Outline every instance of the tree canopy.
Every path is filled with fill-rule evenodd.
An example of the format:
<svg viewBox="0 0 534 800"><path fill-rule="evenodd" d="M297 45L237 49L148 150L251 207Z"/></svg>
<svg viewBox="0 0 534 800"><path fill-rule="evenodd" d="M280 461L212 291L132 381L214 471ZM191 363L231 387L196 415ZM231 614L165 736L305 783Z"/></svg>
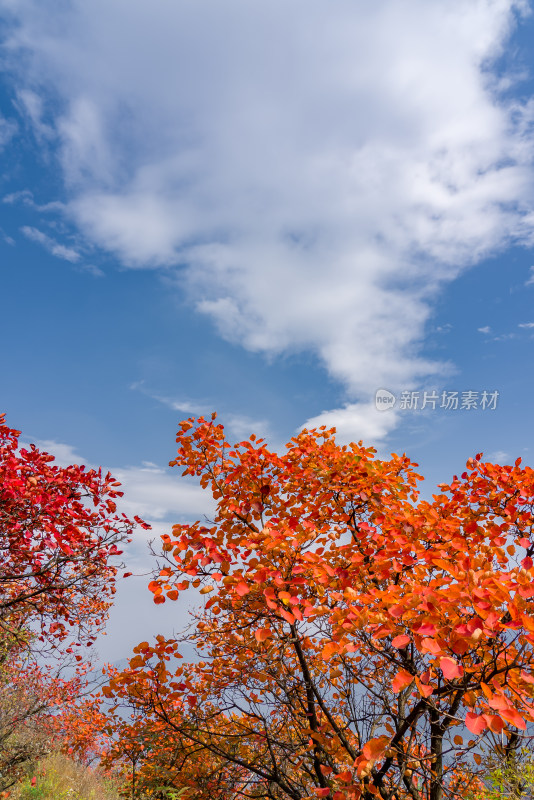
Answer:
<svg viewBox="0 0 534 800"><path fill-rule="evenodd" d="M176 600L192 585L206 599L190 633L138 644L126 670L113 670L104 694L136 711L132 736L152 741L151 754L141 768L146 780L159 769L176 788L188 787L196 798L326 798L439 800L477 790L476 772L481 742L496 737L502 748L512 747L534 719L534 589L532 583L534 472L519 462L507 467L483 462L480 454L468 461L465 472L427 501L419 497L417 466L404 455L382 460L362 444L338 445L331 430L302 431L281 454L269 451L264 441L255 437L232 446L214 417L182 422L177 437L178 455L172 463L212 492L218 506L214 521L175 525L163 538L163 555L149 588L156 604ZM185 640L197 648L198 660L184 664L180 651Z"/></svg>

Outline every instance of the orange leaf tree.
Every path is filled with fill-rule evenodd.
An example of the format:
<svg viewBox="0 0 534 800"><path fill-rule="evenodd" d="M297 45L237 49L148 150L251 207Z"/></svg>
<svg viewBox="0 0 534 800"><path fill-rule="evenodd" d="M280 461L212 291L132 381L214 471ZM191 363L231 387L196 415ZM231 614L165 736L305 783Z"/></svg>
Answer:
<svg viewBox="0 0 534 800"><path fill-rule="evenodd" d="M484 464L479 455L429 502L418 497L416 466L404 455L378 461L372 448L336 445L332 430L304 431L290 442L284 454L271 453L255 436L231 448L214 416L180 423L176 464L211 490L218 504L214 522L174 526L172 535L163 535L163 558L149 587L156 603L174 600L191 585L205 595L205 604L187 638L197 647L199 661L179 663L181 640L159 636L154 644L139 644L127 670L113 673L104 694L129 705L181 753L181 763L189 762L186 783L177 773L174 786L193 785L195 771L202 778L204 765L217 763L228 782L218 793L198 779L196 797L345 798L408 798L430 800L466 796L468 775L474 776L480 742L497 735L504 745L525 736L534 716L534 589L532 583L534 473L529 467Z"/></svg>

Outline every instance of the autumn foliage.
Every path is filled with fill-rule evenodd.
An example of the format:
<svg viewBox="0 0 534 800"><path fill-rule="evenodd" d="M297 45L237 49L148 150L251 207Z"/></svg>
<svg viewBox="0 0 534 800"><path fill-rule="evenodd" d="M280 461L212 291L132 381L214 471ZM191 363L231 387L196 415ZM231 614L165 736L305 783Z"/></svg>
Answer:
<svg viewBox="0 0 534 800"><path fill-rule="evenodd" d="M117 545L128 540L134 524L123 514L116 513L116 498L121 496L119 485L110 474L76 465L61 467L54 464L54 457L31 445L27 448L19 447L19 432L9 428L0 414L0 629L4 638L30 626L48 643L65 642L71 633L75 634L76 644L92 643L107 616L114 592L117 569L111 558L122 554Z"/></svg>
<svg viewBox="0 0 534 800"><path fill-rule="evenodd" d="M114 501L123 494L111 475L76 465L61 467L53 463L55 458L34 446L20 447L19 432L8 427L0 414L0 790L10 787L33 761L46 754L52 741L61 736L66 720L61 721L62 712L73 712L81 695L87 692L87 658L76 649L91 645L105 623L115 590L115 581L120 562L112 560L122 553L118 545L129 540L135 524L118 512ZM78 712L77 727L81 738L81 718ZM62 673L69 666L69 678ZM54 657L46 663L44 656Z"/></svg>
<svg viewBox="0 0 534 800"><path fill-rule="evenodd" d="M498 742L503 752L526 736L534 717L534 633L533 536L534 472L519 463L505 467L470 459L465 472L426 502L417 493L418 476L406 455L378 461L373 449L361 445L338 446L331 430L302 431L279 456L254 437L230 447L217 421L200 419L180 423L176 464L212 492L218 504L214 522L177 525L163 539L163 560L149 586L156 603L175 600L192 585L206 598L191 634L139 644L125 671L113 671L104 695L135 710L131 738L142 735L154 742L145 773L165 766L168 781L197 798L333 798L411 798L421 800L464 797L482 788L475 778L481 742ZM178 660L185 640L196 647L200 658L189 664Z"/></svg>

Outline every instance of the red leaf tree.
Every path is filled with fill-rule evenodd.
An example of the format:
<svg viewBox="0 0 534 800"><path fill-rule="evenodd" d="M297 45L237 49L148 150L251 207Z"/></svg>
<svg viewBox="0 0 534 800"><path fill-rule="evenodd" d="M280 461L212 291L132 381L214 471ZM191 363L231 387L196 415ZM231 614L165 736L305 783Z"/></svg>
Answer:
<svg viewBox="0 0 534 800"><path fill-rule="evenodd" d="M418 498L416 466L405 456L393 455L389 461L376 460L374 450L360 445L338 446L331 430L302 431L279 456L254 437L230 447L219 424L202 418L181 423L176 463L213 493L218 505L214 522L177 525L163 539L164 558L149 587L156 603L174 600L191 585L205 595L205 605L187 639L196 646L200 659L193 663L178 662L181 640L159 636L154 644L140 643L126 671L113 673L104 694L144 715L146 731L160 730L167 764L172 747L181 766L173 778L175 787L188 786L198 798L364 798L428 800L465 797L476 770L480 744L496 736L505 749L524 737L534 718L534 636L533 539L534 471L519 464L504 467L470 459L465 472L428 501ZM206 765L218 765L219 784L206 783Z"/></svg>
<svg viewBox="0 0 534 800"><path fill-rule="evenodd" d="M134 525L125 515L116 513L115 499L120 497L119 485L110 474L76 465L61 467L54 464L54 457L31 445L27 448L19 448L19 432L8 427L0 414L0 634L4 639L30 627L49 643L65 642L72 633L78 644L91 643L104 622L114 593L118 565L111 560L123 552L117 546L129 540ZM146 524L136 518L136 522L147 528Z"/></svg>
<svg viewBox="0 0 534 800"><path fill-rule="evenodd" d="M19 432L8 427L0 414L0 789L11 786L28 765L46 752L51 737L61 731L59 709L71 706L88 689L85 674L89 668L75 648L92 644L106 620L115 589L120 544L129 540L135 524L123 514L117 514L115 500L122 495L112 475L75 465L61 467L54 464L54 457L31 445L27 448L19 447ZM68 680L61 677L63 668L76 658L76 670ZM47 654L56 657L47 666L41 657ZM135 518L144 528L149 526Z"/></svg>

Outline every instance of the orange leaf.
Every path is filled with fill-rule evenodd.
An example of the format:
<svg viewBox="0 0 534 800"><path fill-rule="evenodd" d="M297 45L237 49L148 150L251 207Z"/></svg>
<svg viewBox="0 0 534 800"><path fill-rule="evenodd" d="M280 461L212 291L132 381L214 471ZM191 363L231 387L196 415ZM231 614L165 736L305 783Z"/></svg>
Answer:
<svg viewBox="0 0 534 800"><path fill-rule="evenodd" d="M280 609L280 614L289 624L293 624L295 621L295 617L289 612L284 609Z"/></svg>
<svg viewBox="0 0 534 800"><path fill-rule="evenodd" d="M394 693L398 693L409 686L414 680L414 676L408 673L405 669L400 669L397 673L392 683L392 689Z"/></svg>
<svg viewBox="0 0 534 800"><path fill-rule="evenodd" d="M434 655L439 655L442 651L442 650L438 643L433 638L427 637L422 639L421 644L421 648L425 651L430 653Z"/></svg>
<svg viewBox="0 0 534 800"><path fill-rule="evenodd" d="M382 756L387 748L389 741L389 737L385 736L381 736L370 740L365 744L362 751L365 758L369 761L376 761Z"/></svg>
<svg viewBox="0 0 534 800"><path fill-rule="evenodd" d="M250 592L250 588L244 581L240 581L235 588L236 593L240 596L242 597L249 593Z"/></svg>
<svg viewBox="0 0 534 800"><path fill-rule="evenodd" d="M505 720L521 730L526 730L526 725L524 720L516 710L512 708L500 710L500 716Z"/></svg>
<svg viewBox="0 0 534 800"><path fill-rule="evenodd" d="M489 729L493 732L498 734L501 733L504 728L504 723L501 717L497 715L484 714L483 716L487 723Z"/></svg>
<svg viewBox="0 0 534 800"><path fill-rule="evenodd" d="M403 634L395 637L391 642L392 646L398 649L404 648L411 641L411 637L407 635Z"/></svg>
<svg viewBox="0 0 534 800"><path fill-rule="evenodd" d="M258 643L266 641L270 637L272 636L272 630L269 628L262 628L255 631L255 637Z"/></svg>

